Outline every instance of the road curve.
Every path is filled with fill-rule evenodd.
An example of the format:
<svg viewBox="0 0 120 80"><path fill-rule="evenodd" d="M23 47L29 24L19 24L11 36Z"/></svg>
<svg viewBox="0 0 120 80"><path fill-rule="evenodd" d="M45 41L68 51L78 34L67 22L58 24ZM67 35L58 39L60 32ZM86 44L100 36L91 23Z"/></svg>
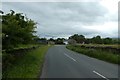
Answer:
<svg viewBox="0 0 120 80"><path fill-rule="evenodd" d="M42 76L41 74L40 78L92 78L90 79L95 78L101 78L105 80L110 80L110 78L118 78L118 65L113 64L106 62L93 58L80 54L77 53L70 50L66 49L65 45L56 45L52 47L51 47L48 51L45 57L45 60L42 71Z"/></svg>

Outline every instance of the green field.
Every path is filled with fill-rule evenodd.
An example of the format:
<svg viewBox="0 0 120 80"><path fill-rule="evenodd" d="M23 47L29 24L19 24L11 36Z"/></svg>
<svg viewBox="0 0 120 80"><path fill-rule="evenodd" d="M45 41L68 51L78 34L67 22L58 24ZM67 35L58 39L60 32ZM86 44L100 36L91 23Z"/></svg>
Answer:
<svg viewBox="0 0 120 80"><path fill-rule="evenodd" d="M42 46L41 46L38 48L31 51L27 52L27 54L22 57L18 58L13 65L7 68L7 69L3 74L3 78L38 78L40 75L42 68L42 67L44 60L45 54L47 51L49 47L50 47L52 46L44 45Z"/></svg>

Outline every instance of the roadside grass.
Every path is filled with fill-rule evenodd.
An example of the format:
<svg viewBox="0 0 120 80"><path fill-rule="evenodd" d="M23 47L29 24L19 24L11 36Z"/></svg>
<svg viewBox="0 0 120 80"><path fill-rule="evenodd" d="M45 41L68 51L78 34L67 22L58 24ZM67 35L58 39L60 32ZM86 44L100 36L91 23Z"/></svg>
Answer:
<svg viewBox="0 0 120 80"><path fill-rule="evenodd" d="M70 45L65 46L69 49L79 53L82 54L95 58L106 61L112 63L116 64L120 64L120 61L117 61L120 59L120 55L114 54L112 53L114 52L99 50L101 49L95 49L81 48L81 47L77 45L78 46Z"/></svg>
<svg viewBox="0 0 120 80"><path fill-rule="evenodd" d="M116 48L120 48L120 44L80 44L78 45L83 45L89 47L93 46L100 47L109 47Z"/></svg>
<svg viewBox="0 0 120 80"><path fill-rule="evenodd" d="M52 46L44 45L42 46L40 46L40 47L36 49L31 51L32 52L29 52L25 55L24 56L17 59L13 65L7 68L7 69L3 74L3 78L39 78L39 77L41 73L42 67L44 60L45 53L46 53L49 47L50 47Z"/></svg>

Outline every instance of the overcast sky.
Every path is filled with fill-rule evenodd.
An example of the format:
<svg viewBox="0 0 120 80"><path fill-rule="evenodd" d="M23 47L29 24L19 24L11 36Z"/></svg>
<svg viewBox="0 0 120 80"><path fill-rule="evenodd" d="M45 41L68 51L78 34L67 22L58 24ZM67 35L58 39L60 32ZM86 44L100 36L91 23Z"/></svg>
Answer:
<svg viewBox="0 0 120 80"><path fill-rule="evenodd" d="M78 2L71 2L73 1L68 2L67 0L63 0L67 2L63 2L56 0L52 0L44 2L38 1L40 0L36 0L29 2L26 0L22 1L18 0L20 2L16 2L13 0L12 2L8 2L11 0L4 0L2 4L2 10L7 13L12 9L13 10L17 12L23 13L27 15L27 17L33 20L38 23L37 26L37 30L36 28L37 34L41 37L48 37L46 38L55 37L53 38L62 37L67 38L72 35L75 34L81 34L86 36L84 37L91 37L99 35L103 37L118 37L118 1L120 0L85 0L81 1L77 0ZM50 2L51 1L53 2Z"/></svg>

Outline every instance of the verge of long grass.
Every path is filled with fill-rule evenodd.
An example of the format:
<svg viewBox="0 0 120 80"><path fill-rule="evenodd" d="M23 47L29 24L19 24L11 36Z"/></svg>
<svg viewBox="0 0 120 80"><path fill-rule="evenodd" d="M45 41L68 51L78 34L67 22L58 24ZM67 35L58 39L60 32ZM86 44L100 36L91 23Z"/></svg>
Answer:
<svg viewBox="0 0 120 80"><path fill-rule="evenodd" d="M48 49L50 46L49 46L45 45L47 46L42 46L36 49L31 51L32 52L29 52L24 56L20 58L19 58L16 60L14 65L11 66L13 67L9 67L3 74L3 78L38 78L39 75L40 77L40 72L41 72L44 59L45 54Z"/></svg>
<svg viewBox="0 0 120 80"><path fill-rule="evenodd" d="M113 63L118 64L119 64L118 58L120 58L120 55L112 54L114 53L106 51L94 49L81 48L80 46L68 45L67 48L74 51L88 56L96 58L102 60Z"/></svg>

